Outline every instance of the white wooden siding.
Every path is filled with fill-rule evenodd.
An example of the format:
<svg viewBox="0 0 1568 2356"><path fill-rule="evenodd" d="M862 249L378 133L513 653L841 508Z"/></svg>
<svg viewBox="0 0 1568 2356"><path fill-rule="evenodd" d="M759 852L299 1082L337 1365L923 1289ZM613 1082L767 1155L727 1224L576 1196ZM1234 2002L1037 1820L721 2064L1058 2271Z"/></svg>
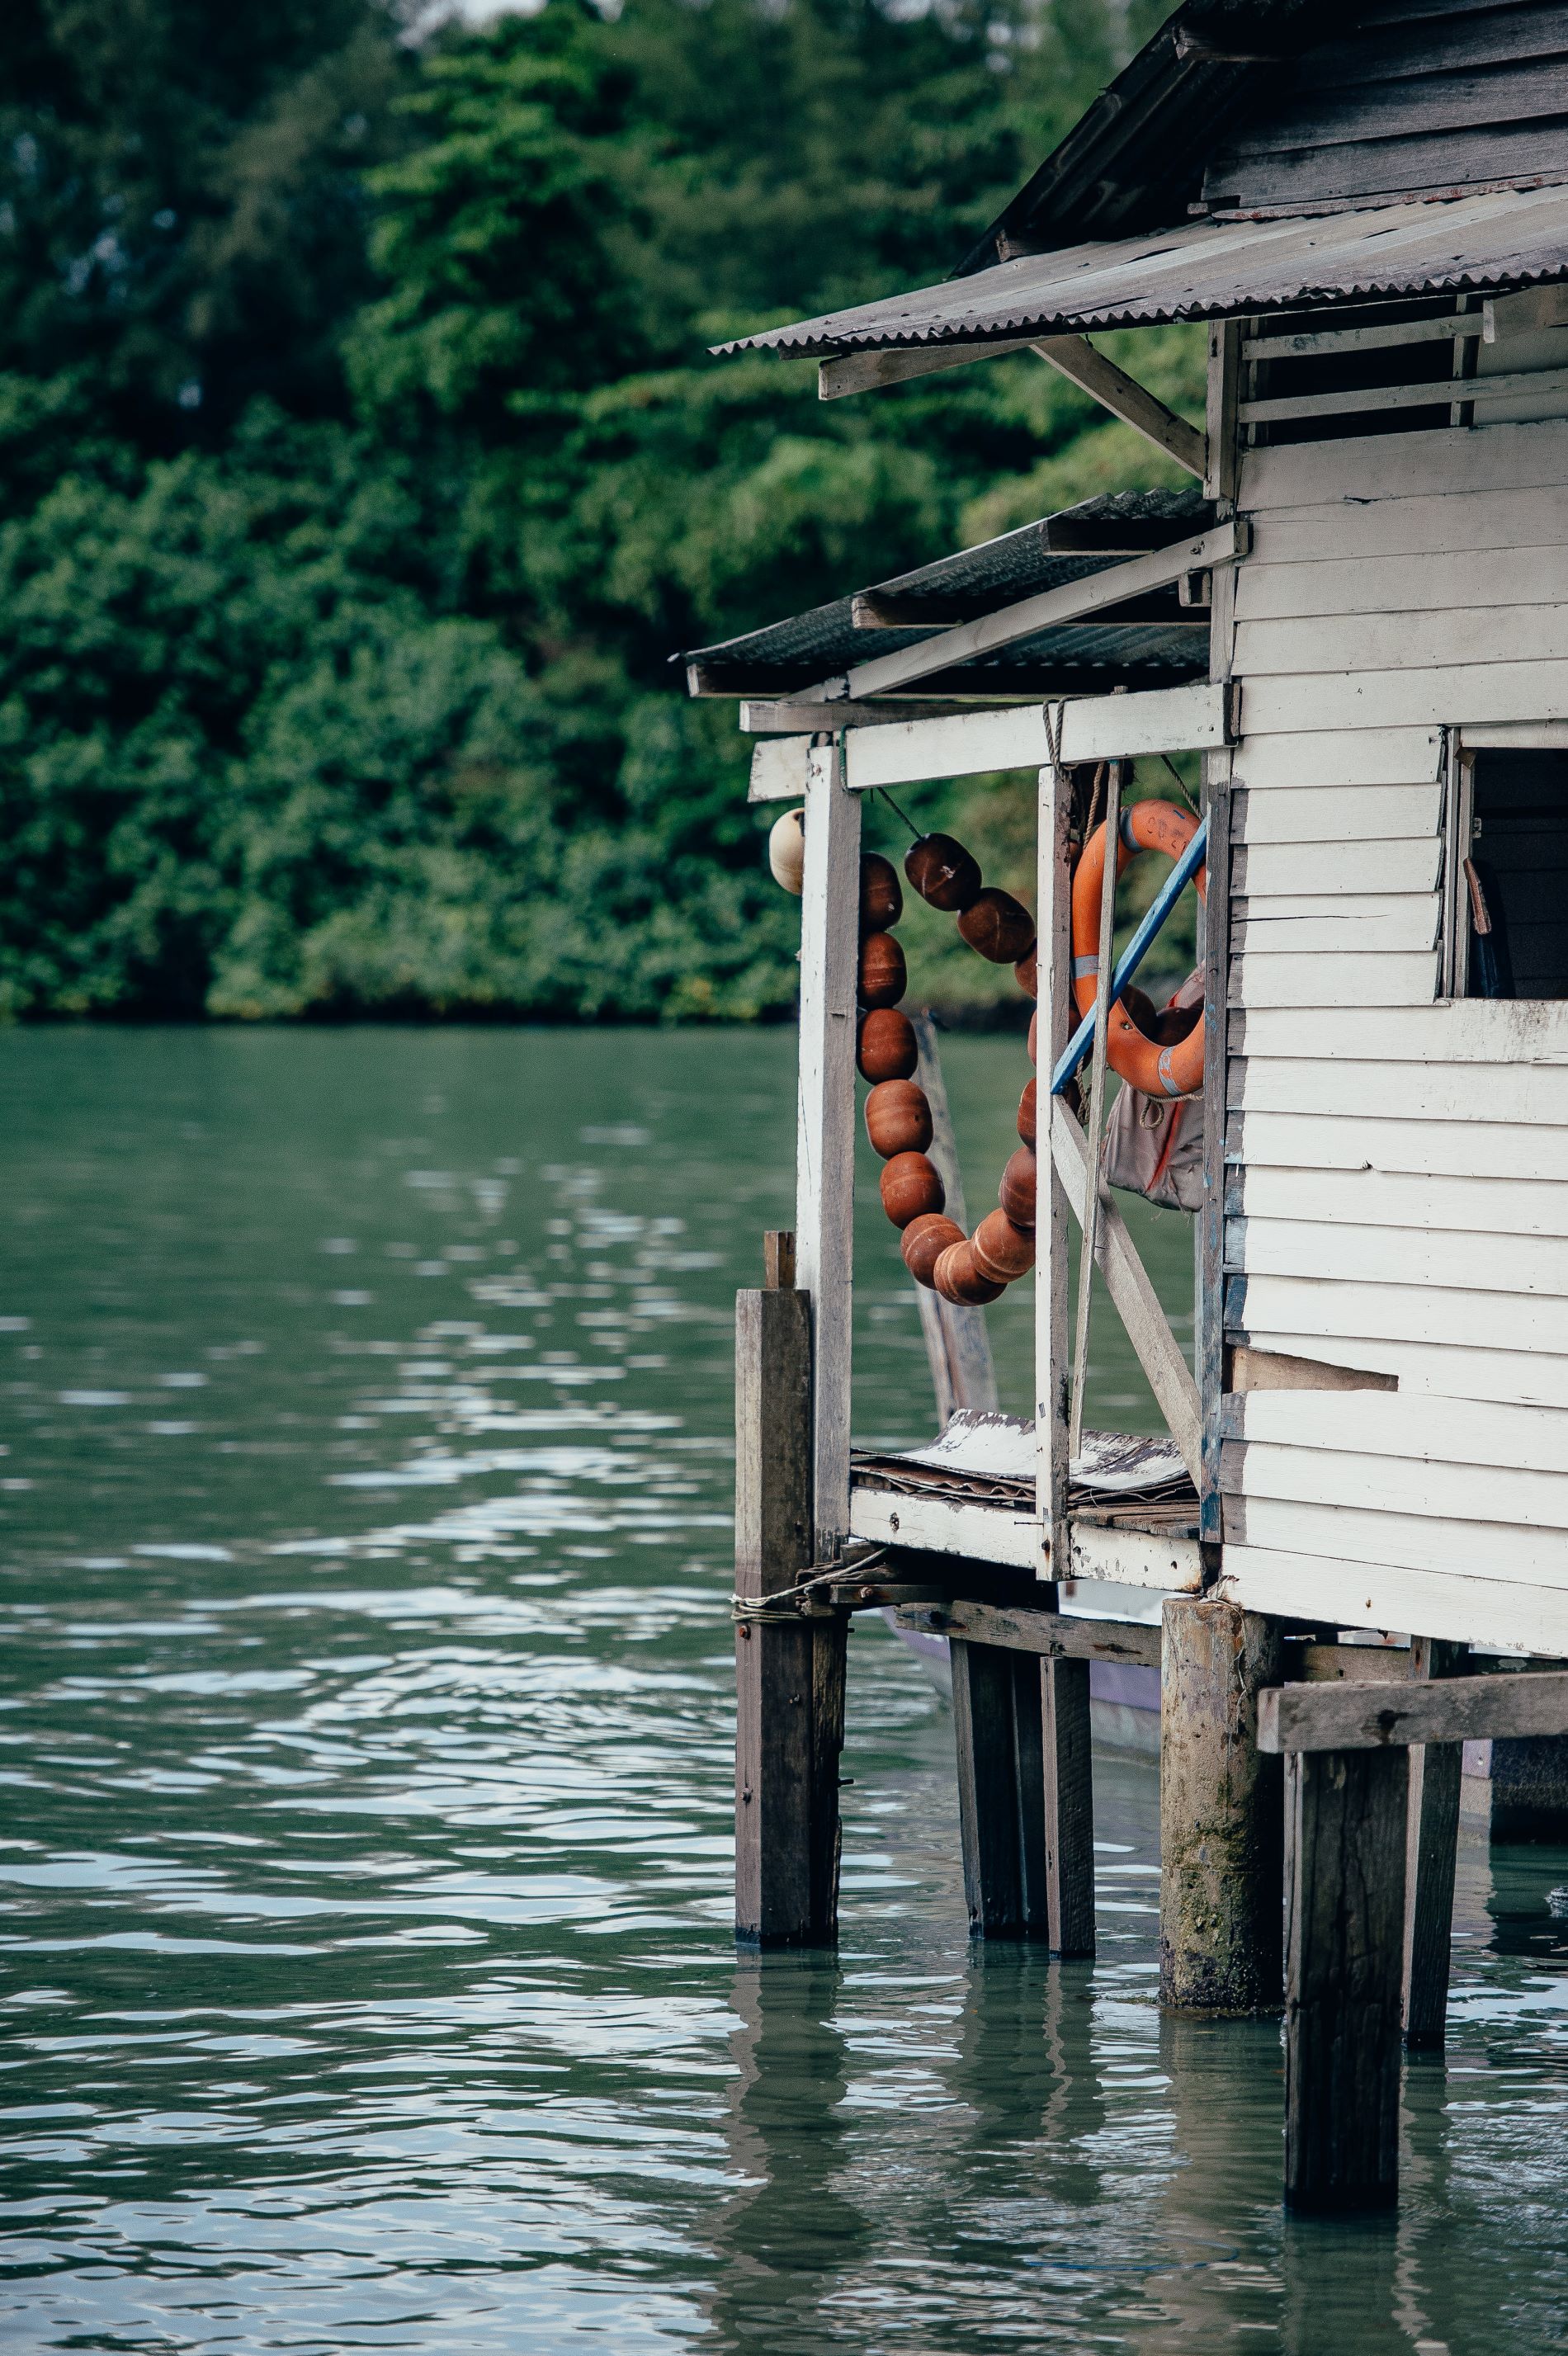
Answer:
<svg viewBox="0 0 1568 2356"><path fill-rule="evenodd" d="M1253 521L1252 552L1236 572L1233 673L1242 682L1233 829L1226 1258L1229 1338L1396 1378L1397 1392L1251 1393L1228 1401L1219 1470L1224 1504L1223 1590L1258 1609L1568 1653L1568 1004L1436 1003L1444 726L1568 718L1568 423L1563 420L1297 444L1244 455L1239 506Z"/></svg>

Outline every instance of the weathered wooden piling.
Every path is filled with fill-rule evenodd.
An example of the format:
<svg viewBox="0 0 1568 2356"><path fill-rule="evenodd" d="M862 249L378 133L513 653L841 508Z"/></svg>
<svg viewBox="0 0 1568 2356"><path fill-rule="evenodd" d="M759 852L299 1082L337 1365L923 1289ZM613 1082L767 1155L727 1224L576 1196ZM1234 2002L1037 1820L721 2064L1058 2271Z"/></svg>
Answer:
<svg viewBox="0 0 1568 2356"><path fill-rule="evenodd" d="M1289 2208L1304 2211L1372 2211L1397 2201L1401 1997L1409 1753L1402 1748L1292 1752L1287 1772L1286 2109L1284 2198Z"/></svg>
<svg viewBox="0 0 1568 2356"><path fill-rule="evenodd" d="M736 1295L736 1937L744 1943L766 1945L830 1944L836 1939L840 1835L838 1789L843 1721L847 1620L842 1615L767 1617L768 1600L789 1589L812 1560L811 1462L811 1335L808 1297L781 1284ZM788 1253L777 1245L769 1252L769 1273L788 1273Z"/></svg>
<svg viewBox="0 0 1568 2356"><path fill-rule="evenodd" d="M955 1638L950 1640L961 1847L966 1901L972 1936L1046 1941L1049 1933L1042 1733L1042 1665L1038 1656Z"/></svg>
<svg viewBox="0 0 1568 2356"><path fill-rule="evenodd" d="M1462 1745L1454 1743L1416 1745L1410 1749L1402 2004L1402 2019L1406 2043L1412 2049L1440 2048L1444 2040L1463 1763ZM1453 1676L1466 1656L1466 1646L1416 1636L1412 1644L1411 1675L1417 1679Z"/></svg>
<svg viewBox="0 0 1568 2356"><path fill-rule="evenodd" d="M1282 1794L1280 1762L1257 1748L1257 1695L1282 1675L1278 1623L1224 1601L1185 1596L1165 1602L1162 1655L1161 1760L1161 2001L1174 2010L1245 2015L1277 2008L1282 2001Z"/></svg>
<svg viewBox="0 0 1568 2356"><path fill-rule="evenodd" d="M1043 1662L1042 1687L1046 1854L1050 1949L1064 1958L1091 1956L1095 1951L1092 1779L1090 1708L1090 1660L1058 1657Z"/></svg>

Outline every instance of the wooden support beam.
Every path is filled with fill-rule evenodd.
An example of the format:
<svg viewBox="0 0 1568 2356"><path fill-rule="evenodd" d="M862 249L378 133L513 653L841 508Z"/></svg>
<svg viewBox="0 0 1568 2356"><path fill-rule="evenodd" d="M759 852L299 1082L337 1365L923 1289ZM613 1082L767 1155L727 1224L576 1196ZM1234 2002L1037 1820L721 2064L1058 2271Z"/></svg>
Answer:
<svg viewBox="0 0 1568 2356"><path fill-rule="evenodd" d="M1568 1670L1470 1676L1425 1683L1398 1682L1273 1687L1260 1696L1259 1741L1270 1752L1342 1751L1568 1733Z"/></svg>
<svg viewBox="0 0 1568 2356"><path fill-rule="evenodd" d="M1159 1668L1161 1655L1161 1630L1155 1624L1095 1620L1030 1604L998 1605L969 1599L951 1599L932 1606L911 1606L899 1611L899 1624L927 1633L942 1634L996 1648L1020 1650L1051 1659L1105 1660L1130 1665Z"/></svg>
<svg viewBox="0 0 1568 2356"><path fill-rule="evenodd" d="M900 349L853 352L819 362L819 399L826 401L875 390L981 361L1032 349L1032 340L1026 337L961 345L922 345Z"/></svg>
<svg viewBox="0 0 1568 2356"><path fill-rule="evenodd" d="M1031 346L1036 354L1186 470L1202 480L1207 469L1207 435L1187 423L1094 348L1084 335L1061 335L1037 339Z"/></svg>
<svg viewBox="0 0 1568 2356"><path fill-rule="evenodd" d="M1405 1910L1402 1951L1402 2019L1406 2044L1414 2049L1438 2049L1444 2044L1451 1957L1453 1909L1463 1765L1462 1745L1453 1742L1411 1747L1407 1817ZM1466 1658L1464 1646L1418 1636L1412 1640L1410 1676L1420 1680L1455 1675Z"/></svg>
<svg viewBox="0 0 1568 2356"><path fill-rule="evenodd" d="M912 720L884 719L879 707L823 700L765 707L792 715L801 733L753 747L749 800L798 799L804 794L811 731L832 731L843 711L860 715L844 737L845 783L852 791L1014 768L1039 768L1053 757L1044 702L944 710L938 717ZM1067 700L1063 712L1060 753L1064 765L1227 746L1239 718L1239 693L1230 681L1197 681L1178 687Z"/></svg>
<svg viewBox="0 0 1568 2356"><path fill-rule="evenodd" d="M1281 1846L1281 1772L1276 1763L1260 1754L1256 1736L1258 1694L1281 1671L1282 1647L1277 1623L1212 1599L1181 1598L1165 1603L1161 1712L1161 2003L1175 2010L1221 2015L1252 2014L1278 2009L1282 1995Z"/></svg>
<svg viewBox="0 0 1568 2356"><path fill-rule="evenodd" d="M841 1618L792 1624L743 1617L736 1622L736 1937L744 1944L768 1945L831 1944L836 1939L839 1844L838 1774L843 1736L846 1622ZM757 1603L786 1588L812 1559L811 1498L811 1340L809 1305L803 1293L783 1289L740 1291L736 1304L736 1593Z"/></svg>
<svg viewBox="0 0 1568 2356"><path fill-rule="evenodd" d="M1210 886L1204 903L1203 942L1206 1012L1217 1010L1207 1024L1204 1071L1204 1189L1197 1227L1197 1366L1200 1416L1199 1529L1213 1563L1221 1537L1222 1493L1219 1485L1226 1356L1224 1312L1225 1176L1228 1057L1227 1028L1220 1011L1227 1004L1230 968L1231 836L1231 757L1229 752L1213 752L1205 758L1204 803L1208 830L1206 866Z"/></svg>
<svg viewBox="0 0 1568 2356"><path fill-rule="evenodd" d="M1068 1553L1069 1387L1068 1338L1069 1262L1068 1197L1049 1148L1036 1151L1036 1258L1035 1292L1035 1396L1036 1505L1051 1565L1058 1576ZM1071 779L1064 764L1040 769L1037 828L1037 1066L1048 1071L1055 1043L1067 1037L1074 1013L1070 987Z"/></svg>
<svg viewBox="0 0 1568 2356"><path fill-rule="evenodd" d="M1175 1443L1195 1481L1200 1477L1201 1419L1197 1386L1119 1210L1109 1200L1101 1205L1097 1262L1105 1275L1107 1288L1165 1419ZM1090 1196L1090 1173L1084 1135L1059 1098L1052 1098L1050 1112L1052 1158L1080 1229L1084 1226Z"/></svg>
<svg viewBox="0 0 1568 2356"><path fill-rule="evenodd" d="M849 1528L849 1454L854 1169L856 1117L854 1064L859 908L860 804L843 787L838 747L822 745L811 752L808 772L801 931L796 1237L797 1283L811 1303L813 1353L812 1494L817 1558L827 1560Z"/></svg>
<svg viewBox="0 0 1568 2356"><path fill-rule="evenodd" d="M1028 1655L955 1638L950 1646L964 1883L972 1937L1046 1940L1048 1931L1042 1742L1041 1663Z"/></svg>
<svg viewBox="0 0 1568 2356"><path fill-rule="evenodd" d="M947 699L887 699L870 701L838 701L829 706L811 699L742 700L738 708L738 728L744 734L786 735L856 727L965 716L962 707ZM993 708L982 703L974 708L982 713Z"/></svg>
<svg viewBox="0 0 1568 2356"><path fill-rule="evenodd" d="M1092 1775L1090 1720L1090 1665L1088 1659L1052 1657L1044 1661L1040 1673L1044 1769L1044 1819L1050 1952L1065 1958L1091 1956L1095 1950Z"/></svg>
<svg viewBox="0 0 1568 2356"><path fill-rule="evenodd" d="M1366 2211L1392 2206L1397 2199L1402 1941L1404 1899L1408 1753L1401 1751L1309 1751L1292 1756L1287 1775L1286 2098L1284 2198L1288 2208L1305 2211Z"/></svg>
<svg viewBox="0 0 1568 2356"><path fill-rule="evenodd" d="M1393 386L1368 387L1328 392L1258 399L1240 402L1238 414L1243 425L1339 416L1367 412L1447 407L1449 380ZM1466 380L1466 402L1477 403L1524 398L1562 397L1568 390L1568 369L1518 370Z"/></svg>
<svg viewBox="0 0 1568 2356"><path fill-rule="evenodd" d="M1108 1064L1106 1046L1113 971L1116 887L1119 863L1119 834L1123 787L1131 782L1132 765L1118 761L1109 764L1103 840L1107 850L1102 864L1095 995L1095 1036L1090 1072L1088 1127L1084 1141L1086 1168L1093 1179L1085 1191L1075 1328L1068 1443L1069 1462L1081 1451L1087 1384L1093 1276L1102 1205L1109 1196L1101 1174Z"/></svg>
<svg viewBox="0 0 1568 2356"><path fill-rule="evenodd" d="M1434 341L1448 341L1482 337L1485 330L1484 314L1453 315L1369 327L1242 337L1241 358L1247 363L1385 349Z"/></svg>
<svg viewBox="0 0 1568 2356"><path fill-rule="evenodd" d="M1176 582L1185 573L1229 563L1246 550L1249 528L1243 519L1234 519L1196 537L1039 593L909 647L852 667L840 681L828 682L829 701L835 691L852 699L881 694L1012 644L1050 627L1108 610Z"/></svg>

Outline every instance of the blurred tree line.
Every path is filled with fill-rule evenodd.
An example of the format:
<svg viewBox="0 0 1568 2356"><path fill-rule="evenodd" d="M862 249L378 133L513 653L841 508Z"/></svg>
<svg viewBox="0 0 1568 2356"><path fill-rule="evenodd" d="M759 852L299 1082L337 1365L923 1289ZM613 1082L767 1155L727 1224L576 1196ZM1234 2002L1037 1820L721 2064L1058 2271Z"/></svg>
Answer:
<svg viewBox="0 0 1568 2356"><path fill-rule="evenodd" d="M0 38L0 1012L177 1017L509 1012L546 1018L757 1016L793 1002L795 912L767 879L731 705L688 703L671 652L786 614L1104 487L1163 479L1156 456L1034 361L1005 361L823 409L810 363L705 358L712 341L942 274L1161 13L1158 1L959 0L920 14L849 0L628 0L613 17L568 0L476 30L420 28L380 0L10 0ZM1142 337L1139 369L1171 399L1199 390L1190 337ZM998 866L1026 860L1025 823L976 807L971 831Z"/></svg>

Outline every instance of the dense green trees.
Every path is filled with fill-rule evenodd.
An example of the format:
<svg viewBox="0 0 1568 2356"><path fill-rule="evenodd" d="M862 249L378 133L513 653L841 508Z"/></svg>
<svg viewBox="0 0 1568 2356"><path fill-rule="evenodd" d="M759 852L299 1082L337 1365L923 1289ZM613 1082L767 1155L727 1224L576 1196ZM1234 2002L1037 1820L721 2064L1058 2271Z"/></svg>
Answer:
<svg viewBox="0 0 1568 2356"><path fill-rule="evenodd" d="M1112 483L1158 478L1148 454L1036 364L1004 363L824 411L801 363L706 360L705 344L798 311L871 295L942 270L1113 67L1110 0L905 16L857 0L630 0L612 21L573 1L418 41L375 0L280 0L264 11L184 0L14 0L0 34L0 1008L17 1013L222 1014L470 1012L652 1017L764 1013L793 998L791 913L764 877L730 709L685 702L668 658ZM1171 393L1193 392L1190 343L1177 335L1139 361ZM983 819L995 861L1021 858L1023 835L999 805Z"/></svg>

